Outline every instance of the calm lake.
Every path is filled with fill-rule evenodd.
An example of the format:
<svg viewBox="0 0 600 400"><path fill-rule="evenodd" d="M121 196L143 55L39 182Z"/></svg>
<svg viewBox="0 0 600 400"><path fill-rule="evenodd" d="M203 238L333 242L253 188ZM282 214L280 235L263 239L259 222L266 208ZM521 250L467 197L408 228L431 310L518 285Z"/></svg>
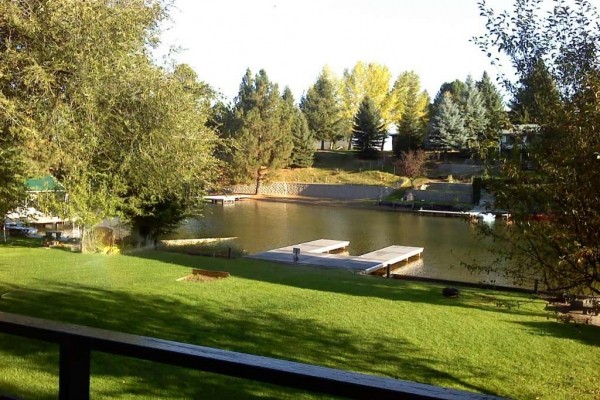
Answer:
<svg viewBox="0 0 600 400"><path fill-rule="evenodd" d="M250 253L254 253L322 238L350 241L349 251L351 255L359 255L392 245L424 247L423 258L410 263L397 272L434 278L472 282L493 281L500 285L513 285L500 277L483 274L472 274L461 266L461 262L470 262L475 259L484 262L493 258L489 251L490 241L482 242L477 238L475 227L460 218L433 217L385 210L360 209L326 206L247 200L232 205L208 204L203 219L189 219L171 238L236 237L237 244Z"/></svg>

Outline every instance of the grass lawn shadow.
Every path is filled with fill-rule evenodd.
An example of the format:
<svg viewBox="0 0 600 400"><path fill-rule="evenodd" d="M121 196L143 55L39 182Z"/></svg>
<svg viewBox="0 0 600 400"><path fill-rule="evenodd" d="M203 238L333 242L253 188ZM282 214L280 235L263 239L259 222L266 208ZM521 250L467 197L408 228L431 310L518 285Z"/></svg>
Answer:
<svg viewBox="0 0 600 400"><path fill-rule="evenodd" d="M543 314L541 305L546 303L538 299L540 311L531 311L530 309L514 307L510 309L497 306L481 293L485 293L487 297L495 292L482 289L464 288L459 299L447 298L442 295L443 284L427 284L402 280L390 280L381 277L358 275L346 270L323 269L316 267L288 265L249 259L240 260L236 259L231 260L223 259L198 257L178 254L171 254L149 251L134 254L137 257L166 262L184 267L225 270L235 276L246 279L313 290L351 295L361 297L375 297L388 300L430 304L441 306L470 308L505 314L539 317ZM503 292L500 296L507 299L516 299L523 301L523 294L519 294ZM247 268L248 263L255 264L257 268ZM533 299L528 302L537 301Z"/></svg>
<svg viewBox="0 0 600 400"><path fill-rule="evenodd" d="M578 341L584 344L592 346L600 347L600 327L589 325L559 322L554 319L542 322L537 321L525 322L519 322L518 324L525 327L531 334Z"/></svg>
<svg viewBox="0 0 600 400"><path fill-rule="evenodd" d="M195 304L181 300L175 296L137 293L116 289L103 289L96 286L70 284L66 285L40 280L36 288L28 288L0 304L3 311L143 335L248 353L389 376L390 364L398 374L391 377L450 386L485 392L485 387L469 383L469 377L484 377L493 373L463 360L469 367L453 374L435 354L420 350L407 341L383 336L379 340L363 339L353 331L335 328L313 318L300 318L256 307L242 308L229 306L226 302L218 301ZM94 353L92 359L92 398L256 398L302 398L306 394L249 381L182 369L126 358ZM45 375L57 376L58 358L56 346L0 334L0 351L4 357L33 360L36 371ZM56 396L53 387L45 386L41 393L32 393L26 383L22 387L0 377L0 393L9 393L25 398L51 398Z"/></svg>

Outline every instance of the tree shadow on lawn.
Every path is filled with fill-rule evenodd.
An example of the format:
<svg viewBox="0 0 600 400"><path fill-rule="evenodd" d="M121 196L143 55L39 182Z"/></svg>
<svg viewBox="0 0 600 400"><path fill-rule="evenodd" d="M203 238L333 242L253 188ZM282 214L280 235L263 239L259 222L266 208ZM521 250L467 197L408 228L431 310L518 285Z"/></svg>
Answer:
<svg viewBox="0 0 600 400"><path fill-rule="evenodd" d="M527 328L529 332L535 335L574 340L578 341L586 345L600 347L600 327L596 326L571 323L562 323L555 320L549 320L547 321L513 322L518 324Z"/></svg>
<svg viewBox="0 0 600 400"><path fill-rule="evenodd" d="M240 278L306 289L365 297L374 297L388 300L429 304L443 306L460 307L498 313L531 317L544 316L542 305L546 303L537 299L540 304L540 312L514 307L498 307L489 297L497 292L482 289L462 288L457 283L456 287L461 289L460 298L447 298L442 295L444 285L389 279L381 277L358 275L346 270L337 270L306 266L287 265L249 259L226 259L192 256L181 254L148 251L137 253L133 256L168 263L184 267L226 271ZM523 300L524 294L501 292L503 298ZM240 263L255 263L251 269ZM480 293L485 293L486 298Z"/></svg>
<svg viewBox="0 0 600 400"><path fill-rule="evenodd" d="M173 296L160 296L79 285L64 285L42 282L43 289L30 289L0 304L2 311L49 319L241 352L302 362L481 392L486 392L485 387L477 382L485 382L494 373L469 364L468 360L442 360L433 353L427 353L405 341L383 335L376 337L364 337L350 330L335 329L319 321L307 318L295 318L259 308L233 309L218 302L206 302L198 307L178 300ZM270 398L300 398L304 393L260 383L98 353L92 353L92 397L125 397L136 394L143 397L154 398L246 398L260 396ZM0 352L35 362L25 362L26 369L42 370L56 377L58 366L57 346L0 334ZM4 385L0 379L0 392L28 398L55 398L56 393L31 393L27 391L27 382L23 381L13 387ZM448 363L462 367L449 369Z"/></svg>

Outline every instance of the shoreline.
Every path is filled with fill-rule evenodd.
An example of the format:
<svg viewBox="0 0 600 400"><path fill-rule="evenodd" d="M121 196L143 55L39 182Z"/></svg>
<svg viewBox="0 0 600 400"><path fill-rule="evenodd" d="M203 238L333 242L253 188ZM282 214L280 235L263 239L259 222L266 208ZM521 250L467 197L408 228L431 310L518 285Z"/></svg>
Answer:
<svg viewBox="0 0 600 400"><path fill-rule="evenodd" d="M340 207L371 210L389 212L395 212L408 213L418 215L423 215L419 210L380 204L380 201L371 199L347 200L301 196L265 195L253 195L247 199L252 200L277 203L283 203L324 206L333 207ZM459 218L465 218L465 215L447 215L443 213L439 215L432 214L427 216Z"/></svg>

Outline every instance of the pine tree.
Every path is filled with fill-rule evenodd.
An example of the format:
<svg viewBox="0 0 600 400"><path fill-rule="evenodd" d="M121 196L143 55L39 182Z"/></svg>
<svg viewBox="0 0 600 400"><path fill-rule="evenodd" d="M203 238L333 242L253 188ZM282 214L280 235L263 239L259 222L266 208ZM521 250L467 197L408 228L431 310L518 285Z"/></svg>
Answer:
<svg viewBox="0 0 600 400"><path fill-rule="evenodd" d="M466 81L466 90L463 95L462 108L464 115L465 140L463 149L472 151L478 147L478 142L479 138L484 136L487 129L488 122L483 99L472 78L469 76Z"/></svg>
<svg viewBox="0 0 600 400"><path fill-rule="evenodd" d="M353 131L353 146L358 152L359 157L368 158L376 158L378 155L387 134L382 118L373 101L367 95L363 100L357 113L354 118Z"/></svg>
<svg viewBox="0 0 600 400"><path fill-rule="evenodd" d="M248 69L241 83L239 93L234 102L232 123L228 131L234 142L234 148L231 160L232 171L234 180L244 180L252 177L256 183L256 193L258 193L261 183L270 169L274 169L289 165L291 153L293 145L291 135L292 122L290 117L289 104L280 97L278 86L270 81L265 71L261 70L256 76L252 77L252 72Z"/></svg>
<svg viewBox="0 0 600 400"><path fill-rule="evenodd" d="M341 105L334 80L327 68L324 68L314 85L310 87L307 93L300 101L300 107L306 117L309 127L316 137L321 143L321 148L323 151L325 140L329 140L332 147L336 141L338 141L344 138L344 128Z"/></svg>
<svg viewBox="0 0 600 400"><path fill-rule="evenodd" d="M487 72L483 72L482 79L476 83L483 99L488 123L485 132L479 139L482 156L486 156L487 150L498 147L498 134L503 129L508 128L509 124L508 115L504 108L502 97L498 90L491 80Z"/></svg>
<svg viewBox="0 0 600 400"><path fill-rule="evenodd" d="M392 76L389 68L383 65L358 61L351 70L346 69L343 74L341 85L344 115L348 125L351 125L363 99L367 96L374 102L375 106L379 111L383 121L386 127L396 121L393 115L394 103L390 89Z"/></svg>
<svg viewBox="0 0 600 400"><path fill-rule="evenodd" d="M561 98L554 79L542 59L538 59L535 63L530 73L522 77L519 83L519 87L511 104L511 111L513 122L521 124L533 124L544 125L556 120L560 120L560 113L556 113L561 107Z"/></svg>
<svg viewBox="0 0 600 400"><path fill-rule="evenodd" d="M393 94L397 120L398 137L394 143L394 153L396 157L400 156L401 152L412 150L422 147L425 139L429 107L429 96L426 91L421 91L419 78L417 74L413 72L405 72L399 76L394 85Z"/></svg>
<svg viewBox="0 0 600 400"><path fill-rule="evenodd" d="M465 131L463 114L458 104L453 99L451 92L445 92L441 99L435 114L432 119L432 127L430 135L428 139L429 146L434 149L447 150L459 150L466 146L467 135Z"/></svg>
<svg viewBox="0 0 600 400"><path fill-rule="evenodd" d="M294 167L306 168L312 166L314 161L314 147L315 139L314 135L309 128L306 118L302 112L298 111L292 127L293 148L292 155L291 166Z"/></svg>

